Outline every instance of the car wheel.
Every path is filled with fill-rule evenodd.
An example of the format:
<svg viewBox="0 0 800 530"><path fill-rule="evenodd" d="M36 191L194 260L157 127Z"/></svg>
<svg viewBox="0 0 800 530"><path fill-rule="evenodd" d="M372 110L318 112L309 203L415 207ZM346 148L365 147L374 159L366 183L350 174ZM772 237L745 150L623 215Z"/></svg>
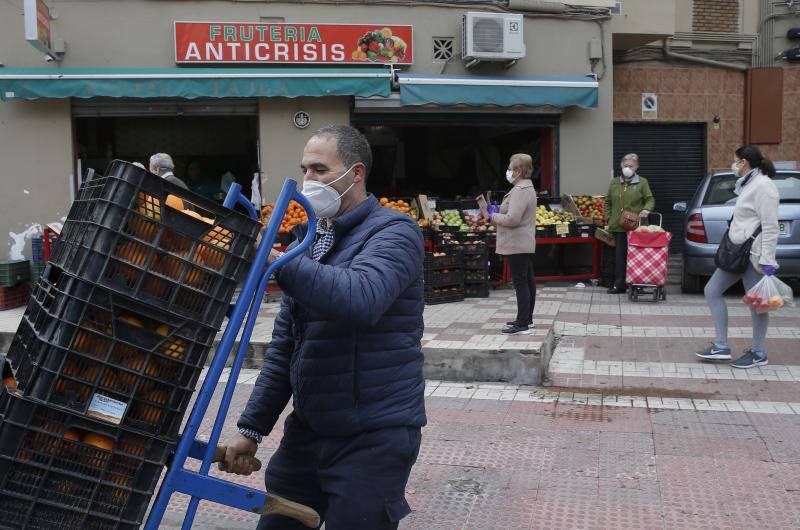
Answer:
<svg viewBox="0 0 800 530"><path fill-rule="evenodd" d="M700 292L701 288L701 277L696 275L689 274L684 267L682 275L681 288L682 293L692 294Z"/></svg>

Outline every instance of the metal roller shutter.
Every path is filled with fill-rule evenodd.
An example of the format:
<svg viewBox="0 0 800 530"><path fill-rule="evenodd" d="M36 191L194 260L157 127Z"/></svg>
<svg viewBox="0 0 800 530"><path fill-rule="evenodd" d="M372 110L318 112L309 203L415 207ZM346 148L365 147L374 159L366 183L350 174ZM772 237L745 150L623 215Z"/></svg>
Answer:
<svg viewBox="0 0 800 530"><path fill-rule="evenodd" d="M77 117L122 117L175 116L229 116L233 115L258 116L258 98L200 98L192 100L176 98L151 98L147 99L113 98L96 97L89 99L72 99L72 116Z"/></svg>
<svg viewBox="0 0 800 530"><path fill-rule="evenodd" d="M639 124L615 123L614 128L614 174L619 174L619 162L626 153L637 153L640 158L639 173L649 181L656 203L655 210L664 215L664 228L673 233L671 250L676 251L683 250L684 215L672 210L673 203L680 201L687 201L691 199L699 183L706 173L706 141L704 124Z"/></svg>

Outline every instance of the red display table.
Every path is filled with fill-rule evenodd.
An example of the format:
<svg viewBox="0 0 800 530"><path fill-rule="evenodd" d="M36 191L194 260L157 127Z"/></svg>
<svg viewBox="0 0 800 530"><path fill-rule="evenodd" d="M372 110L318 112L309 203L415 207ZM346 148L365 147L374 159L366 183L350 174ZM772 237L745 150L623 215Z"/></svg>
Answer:
<svg viewBox="0 0 800 530"><path fill-rule="evenodd" d="M536 238L536 243L537 247L545 245L592 245L592 271L587 273L545 276L535 276L536 281L582 280L586 280L594 278L599 278L600 272L601 250L600 243L594 236L589 237L556 237ZM504 261L502 278L500 282L496 282L495 286L511 283L511 278L507 261Z"/></svg>

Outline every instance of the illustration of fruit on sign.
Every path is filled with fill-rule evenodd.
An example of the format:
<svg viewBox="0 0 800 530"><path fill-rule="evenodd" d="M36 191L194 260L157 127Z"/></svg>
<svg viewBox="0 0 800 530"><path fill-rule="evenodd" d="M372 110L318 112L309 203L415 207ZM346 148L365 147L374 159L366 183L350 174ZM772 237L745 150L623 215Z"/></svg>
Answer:
<svg viewBox="0 0 800 530"><path fill-rule="evenodd" d="M393 33L390 28L384 27L384 28L366 32L358 41L355 50L351 53L351 58L355 60L375 62L389 62L393 63L404 62L408 48L408 44L401 38Z"/></svg>

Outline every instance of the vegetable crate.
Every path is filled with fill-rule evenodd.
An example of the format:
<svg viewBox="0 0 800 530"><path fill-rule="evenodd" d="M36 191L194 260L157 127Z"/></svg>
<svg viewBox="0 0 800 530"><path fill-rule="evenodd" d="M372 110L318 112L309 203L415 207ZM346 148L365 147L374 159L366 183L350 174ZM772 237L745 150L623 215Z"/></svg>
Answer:
<svg viewBox="0 0 800 530"><path fill-rule="evenodd" d="M465 298L488 298L490 293L490 285L488 281L481 281L477 282L469 282L465 283Z"/></svg>
<svg viewBox="0 0 800 530"><path fill-rule="evenodd" d="M70 210L52 262L67 272L139 301L219 329L239 281L246 271L260 225L257 221L170 183L134 165L118 160L110 164L104 176L87 181L82 187Z"/></svg>
<svg viewBox="0 0 800 530"><path fill-rule="evenodd" d="M7 388L0 389L0 527L12 529L35 528L60 529L135 530L141 524L160 475L174 444L129 432L76 414L67 413L18 394Z"/></svg>
<svg viewBox="0 0 800 530"><path fill-rule="evenodd" d="M438 269L424 272L425 289L429 290L435 287L463 284L464 280L464 271L460 269Z"/></svg>
<svg viewBox="0 0 800 530"><path fill-rule="evenodd" d="M459 268L463 267L463 263L461 254L457 252L453 252L443 255L437 255L434 253L425 253L424 262L424 269L427 271L439 269Z"/></svg>
<svg viewBox="0 0 800 530"><path fill-rule="evenodd" d="M468 270L489 270L489 256L488 251L480 251L482 252L465 253L463 257L464 268Z"/></svg>
<svg viewBox="0 0 800 530"><path fill-rule="evenodd" d="M0 260L0 287L12 287L16 285L30 281L30 264L28 260Z"/></svg>
<svg viewBox="0 0 800 530"><path fill-rule="evenodd" d="M174 440L216 333L214 328L127 299L108 289L69 274L49 264L31 299L8 353L8 358L15 369L18 388L28 396L64 409L124 426L142 434Z"/></svg>
<svg viewBox="0 0 800 530"><path fill-rule="evenodd" d="M464 288L464 283L460 284L437 288L425 292L424 297L426 305L432 305L463 301L465 297Z"/></svg>

